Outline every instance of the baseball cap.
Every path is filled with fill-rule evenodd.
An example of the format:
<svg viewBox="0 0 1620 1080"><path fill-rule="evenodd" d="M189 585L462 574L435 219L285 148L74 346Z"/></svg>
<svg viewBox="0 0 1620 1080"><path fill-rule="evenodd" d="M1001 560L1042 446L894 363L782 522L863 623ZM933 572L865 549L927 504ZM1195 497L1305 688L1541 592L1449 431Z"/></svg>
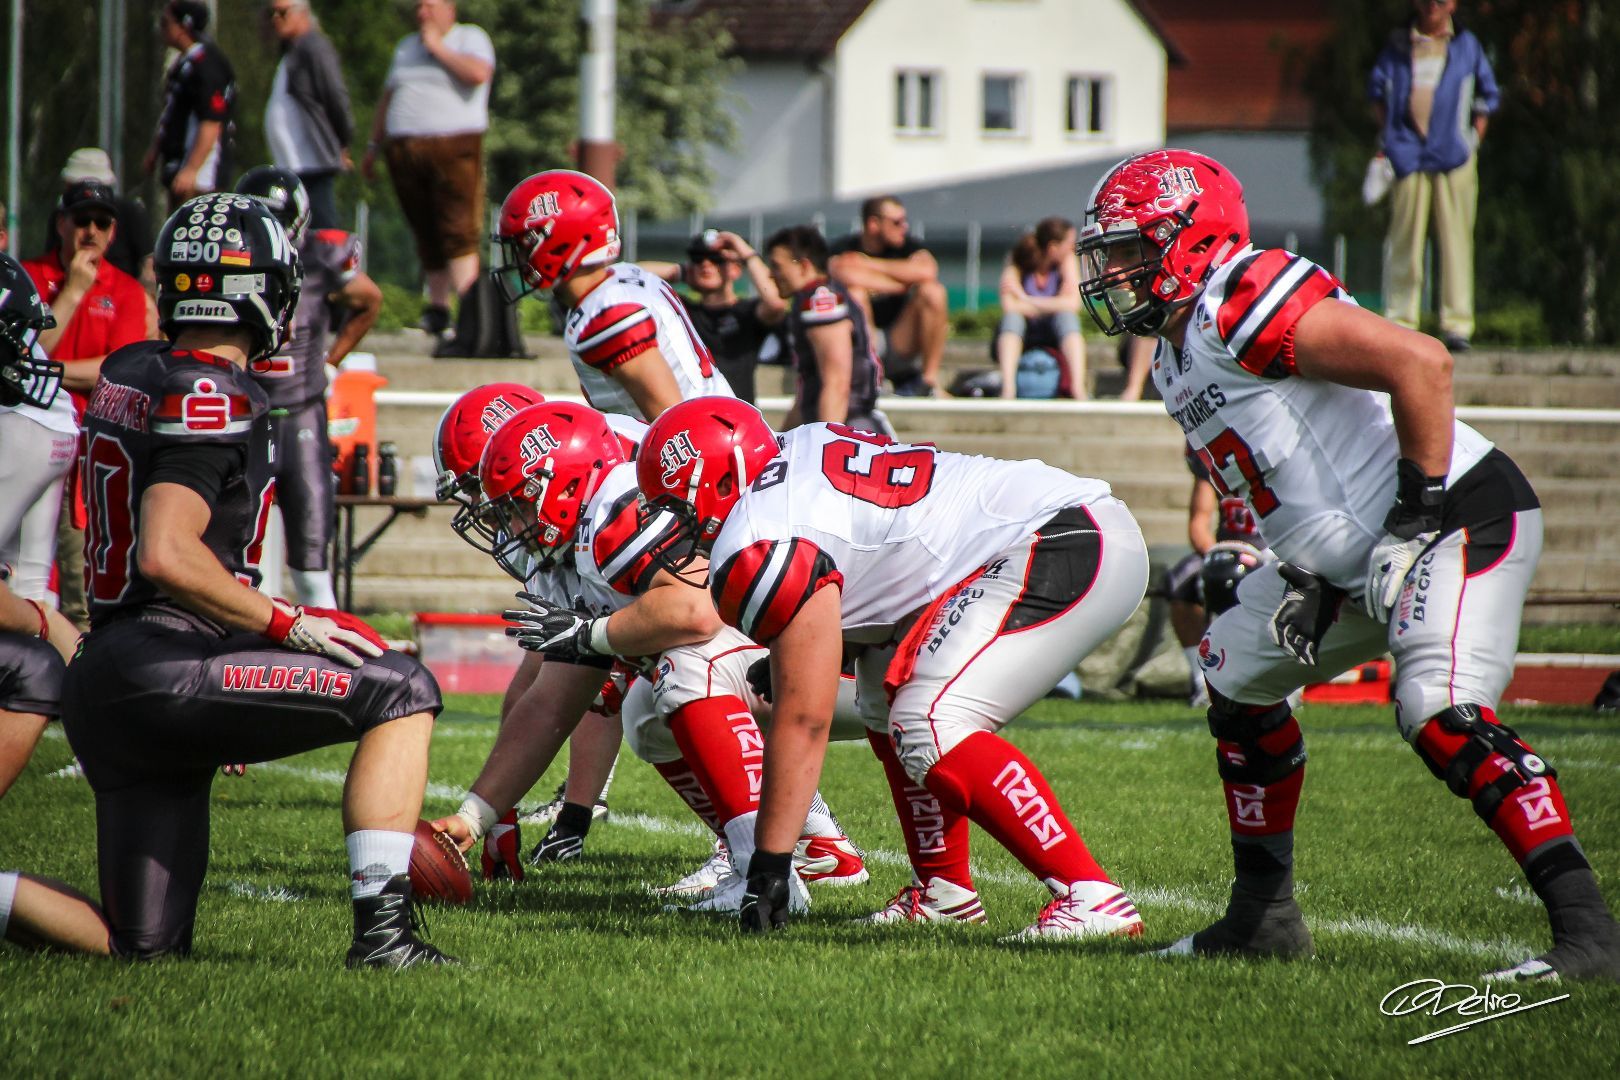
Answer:
<svg viewBox="0 0 1620 1080"><path fill-rule="evenodd" d="M706 239L707 233L696 235L692 237L686 249L687 256L692 259L711 259L717 257L720 253Z"/></svg>
<svg viewBox="0 0 1620 1080"><path fill-rule="evenodd" d="M65 213L85 208L99 207L117 216L116 196L112 188L106 184L95 180L83 180L70 185L64 193L58 207Z"/></svg>
<svg viewBox="0 0 1620 1080"><path fill-rule="evenodd" d="M60 174L61 181L65 184L72 184L79 181L92 180L109 186L116 185L117 180L108 153L99 147L84 147L76 150L69 156Z"/></svg>
<svg viewBox="0 0 1620 1080"><path fill-rule="evenodd" d="M167 10L173 20L189 33L195 36L206 30L209 20L209 13L207 5L199 0L171 0L167 5Z"/></svg>

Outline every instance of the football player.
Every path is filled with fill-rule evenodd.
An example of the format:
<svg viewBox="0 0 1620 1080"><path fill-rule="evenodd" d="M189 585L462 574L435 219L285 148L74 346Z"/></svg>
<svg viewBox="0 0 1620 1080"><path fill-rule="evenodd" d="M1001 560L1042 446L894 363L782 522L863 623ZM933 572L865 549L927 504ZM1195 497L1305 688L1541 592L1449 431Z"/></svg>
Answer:
<svg viewBox="0 0 1620 1080"><path fill-rule="evenodd" d="M834 424L809 424L777 437L754 407L732 400L706 397L673 407L651 425L637 459L638 481L651 509L675 514L692 558L707 558L711 594L724 620L770 650L774 716L764 762L764 787L741 917L745 930L779 929L788 919L788 873L794 843L819 775L846 649L854 652L859 708L868 726L890 742L891 783L902 822L909 788L920 787L935 800L934 828L924 837L908 826L907 841L919 882L966 881L967 821L978 823L1051 890L1053 899L1018 937L1026 941L1140 933L1142 922L1129 898L1094 860L1037 765L997 734L1126 621L1141 601L1149 572L1145 544L1133 517L1101 481L1079 479L1037 461L1009 462L947 453ZM960 859L957 867L940 867L919 850L922 839Z"/></svg>
<svg viewBox="0 0 1620 1080"><path fill-rule="evenodd" d="M298 599L313 606L337 606L328 561L335 518L330 446L325 403L328 369L337 367L375 323L381 309L382 291L362 269L359 238L336 228L308 231L310 202L301 180L289 170L261 165L246 172L236 183L235 191L263 200L282 224L300 257L304 278L287 341L274 354L254 361L248 369L265 390L271 409L272 438L277 448L277 504L281 508L286 537L286 556ZM333 337L331 327L340 320L342 326Z"/></svg>
<svg viewBox="0 0 1620 1080"><path fill-rule="evenodd" d="M63 726L96 796L100 883L110 952L132 958L190 952L197 901L207 867L210 786L220 766L269 760L332 744L357 741L342 799L355 933L345 962L352 967L404 967L448 960L418 935L407 871L426 778L430 734L441 699L433 677L416 660L384 649L375 632L350 616L275 602L258 591L257 559L275 486L266 396L245 368L280 347L299 294L299 260L283 228L262 201L223 192L190 200L163 225L155 253L161 326L172 341L130 345L108 357L85 417L90 524L86 542L92 628L67 672L62 699ZM83 899L61 896L63 912L80 911Z"/></svg>
<svg viewBox="0 0 1620 1080"><path fill-rule="evenodd" d="M1242 186L1222 164L1197 153L1162 149L1125 160L1107 173L1092 194L1081 239L1082 298L1104 332L1159 335L1152 375L1167 407L1223 493L1242 495L1279 560L1249 573L1234 607L1213 621L1201 647L1237 873L1225 917L1169 948L1173 954L1308 955L1313 943L1293 894L1293 825L1307 758L1301 732L1286 700L1290 692L1390 650L1395 656L1396 724L1423 762L1499 836L1548 910L1554 945L1546 954L1491 974L1491 978L1620 977L1620 934L1575 835L1554 768L1496 718L1496 705L1512 674L1522 604L1542 547L1542 518L1535 492L1510 458L1454 416L1451 356L1439 342L1359 308L1332 274L1286 250L1251 247Z"/></svg>
<svg viewBox="0 0 1620 1080"><path fill-rule="evenodd" d="M601 413L580 404L549 403L522 410L493 433L478 469L485 498L478 510L503 566L532 561L528 610L507 613L523 627L515 635L522 645L547 655L535 685L549 698L576 702L562 722L542 727L513 712L459 813L435 822L466 848L537 779L578 717L615 658L658 658L655 681L636 679L621 708L633 745L734 850L749 851L762 741L749 705L740 697L749 659L742 639L717 636L721 626L706 595L654 566L651 551L671 522L640 517L635 477L623 440ZM832 855L841 878L865 880L864 866L840 832L821 841L815 855ZM698 910L735 910L744 888L734 874ZM659 743L653 718L662 713L669 731Z"/></svg>

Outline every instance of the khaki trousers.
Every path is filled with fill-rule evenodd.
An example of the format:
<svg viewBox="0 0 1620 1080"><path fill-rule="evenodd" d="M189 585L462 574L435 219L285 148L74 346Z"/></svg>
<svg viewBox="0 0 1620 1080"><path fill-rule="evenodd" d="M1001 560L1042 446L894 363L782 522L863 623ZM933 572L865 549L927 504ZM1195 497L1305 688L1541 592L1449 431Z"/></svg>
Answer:
<svg viewBox="0 0 1620 1080"><path fill-rule="evenodd" d="M1392 214L1385 246L1384 281L1385 315L1394 322L1412 328L1418 327L1422 297L1425 242L1432 216L1440 272L1439 319L1441 333L1472 337L1474 325L1474 300L1473 239L1478 193L1476 159L1472 157L1463 165L1447 173L1413 173L1396 181L1392 190Z"/></svg>

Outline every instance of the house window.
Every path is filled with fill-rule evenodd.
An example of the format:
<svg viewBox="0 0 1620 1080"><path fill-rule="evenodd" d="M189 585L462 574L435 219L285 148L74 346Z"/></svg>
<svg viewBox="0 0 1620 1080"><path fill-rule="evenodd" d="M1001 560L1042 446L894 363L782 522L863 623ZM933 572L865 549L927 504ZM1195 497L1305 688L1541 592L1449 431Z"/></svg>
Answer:
<svg viewBox="0 0 1620 1080"><path fill-rule="evenodd" d="M1101 76L1072 76L1068 78L1065 106L1066 130L1069 135L1104 135L1108 130L1107 115L1109 80Z"/></svg>
<svg viewBox="0 0 1620 1080"><path fill-rule="evenodd" d="M986 133L1018 133L1024 131L1024 80L1021 75L987 74L983 77L982 92L983 105L982 114L982 127Z"/></svg>
<svg viewBox="0 0 1620 1080"><path fill-rule="evenodd" d="M907 70L897 71L895 78L895 102L894 123L897 131L915 133L932 133L938 130L938 101L940 78L937 72Z"/></svg>

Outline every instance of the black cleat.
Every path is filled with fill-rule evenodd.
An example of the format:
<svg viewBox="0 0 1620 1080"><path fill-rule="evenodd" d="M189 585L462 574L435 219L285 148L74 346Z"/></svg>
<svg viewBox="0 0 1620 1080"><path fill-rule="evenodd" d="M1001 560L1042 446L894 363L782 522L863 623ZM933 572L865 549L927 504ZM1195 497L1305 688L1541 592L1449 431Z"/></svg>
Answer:
<svg viewBox="0 0 1620 1080"><path fill-rule="evenodd" d="M417 936L419 932L425 932L407 875L398 875L390 879L379 895L354 900L354 939L346 958L346 966L351 969L364 967L401 969L419 965L459 964L457 960L444 954Z"/></svg>
<svg viewBox="0 0 1620 1080"><path fill-rule="evenodd" d="M1607 979L1620 982L1620 926L1604 904L1591 871L1586 869L1564 875L1542 894L1552 900L1548 913L1554 944L1548 952L1510 967L1486 973L1486 982L1516 981L1560 981L1564 979Z"/></svg>
<svg viewBox="0 0 1620 1080"><path fill-rule="evenodd" d="M528 858L530 864L538 867L550 863L569 861L581 857L584 851L585 836L554 825L545 836L531 851Z"/></svg>
<svg viewBox="0 0 1620 1080"><path fill-rule="evenodd" d="M1207 928L1178 941L1156 954L1163 956L1214 956L1218 955L1257 956L1293 959L1310 957L1314 951L1312 938L1293 895L1280 899L1265 899L1241 890L1234 884L1226 915Z"/></svg>

